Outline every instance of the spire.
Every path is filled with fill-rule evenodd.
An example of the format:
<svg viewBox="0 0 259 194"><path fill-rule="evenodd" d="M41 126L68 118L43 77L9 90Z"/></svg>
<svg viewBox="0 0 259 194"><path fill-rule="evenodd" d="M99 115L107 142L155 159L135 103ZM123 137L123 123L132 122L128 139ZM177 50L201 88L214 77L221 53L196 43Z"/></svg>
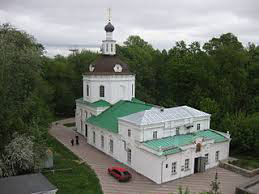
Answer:
<svg viewBox="0 0 259 194"><path fill-rule="evenodd" d="M111 19L111 8L108 8L108 20L110 23Z"/></svg>
<svg viewBox="0 0 259 194"><path fill-rule="evenodd" d="M116 42L117 41L113 40L113 32L115 28L114 27L111 23L111 10L109 7L108 12L108 23L109 24L105 25L104 29L106 32L106 40L103 40L102 48L101 51L102 49L102 54L107 55L115 55L116 53Z"/></svg>
<svg viewBox="0 0 259 194"><path fill-rule="evenodd" d="M114 27L111 23L111 10L112 9L108 8L108 24L104 27L106 28L104 28L106 32L113 32L114 31Z"/></svg>

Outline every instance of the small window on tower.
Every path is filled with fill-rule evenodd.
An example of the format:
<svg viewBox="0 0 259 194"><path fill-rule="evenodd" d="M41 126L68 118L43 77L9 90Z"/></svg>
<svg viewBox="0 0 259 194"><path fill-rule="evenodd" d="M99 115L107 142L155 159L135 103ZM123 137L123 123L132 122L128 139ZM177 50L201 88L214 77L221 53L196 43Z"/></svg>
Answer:
<svg viewBox="0 0 259 194"><path fill-rule="evenodd" d="M105 89L103 85L101 85L100 88L100 97L104 97L105 95Z"/></svg>

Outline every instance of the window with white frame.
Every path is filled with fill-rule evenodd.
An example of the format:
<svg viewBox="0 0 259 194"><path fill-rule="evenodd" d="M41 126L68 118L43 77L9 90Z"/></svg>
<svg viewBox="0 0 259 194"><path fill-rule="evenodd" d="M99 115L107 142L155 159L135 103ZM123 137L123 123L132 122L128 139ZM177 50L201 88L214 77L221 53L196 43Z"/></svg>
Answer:
<svg viewBox="0 0 259 194"><path fill-rule="evenodd" d="M178 163L174 162L172 164L171 173L172 175L176 174L176 164Z"/></svg>
<svg viewBox="0 0 259 194"><path fill-rule="evenodd" d="M215 156L215 161L217 162L219 159L219 151L216 151Z"/></svg>
<svg viewBox="0 0 259 194"><path fill-rule="evenodd" d="M189 167L190 159L185 159L185 171L189 170Z"/></svg>
<svg viewBox="0 0 259 194"><path fill-rule="evenodd" d="M209 162L209 154L207 154L209 153L205 154L205 164L207 165Z"/></svg>
<svg viewBox="0 0 259 194"><path fill-rule="evenodd" d="M197 130L200 130L200 123L198 123L197 126Z"/></svg>
<svg viewBox="0 0 259 194"><path fill-rule="evenodd" d="M93 132L93 143L97 142L96 141L96 136L95 138L96 135L94 130Z"/></svg>
<svg viewBox="0 0 259 194"><path fill-rule="evenodd" d="M131 131L132 130L128 129L128 137L131 137Z"/></svg>
<svg viewBox="0 0 259 194"><path fill-rule="evenodd" d="M113 153L113 141L114 140L110 139L110 152Z"/></svg>
<svg viewBox="0 0 259 194"><path fill-rule="evenodd" d="M104 148L104 137L105 136L101 135L101 147Z"/></svg>
<svg viewBox="0 0 259 194"><path fill-rule="evenodd" d="M131 161L131 149L128 148L127 153L127 161L130 165Z"/></svg>
<svg viewBox="0 0 259 194"><path fill-rule="evenodd" d="M157 139L157 131L153 131L153 139Z"/></svg>

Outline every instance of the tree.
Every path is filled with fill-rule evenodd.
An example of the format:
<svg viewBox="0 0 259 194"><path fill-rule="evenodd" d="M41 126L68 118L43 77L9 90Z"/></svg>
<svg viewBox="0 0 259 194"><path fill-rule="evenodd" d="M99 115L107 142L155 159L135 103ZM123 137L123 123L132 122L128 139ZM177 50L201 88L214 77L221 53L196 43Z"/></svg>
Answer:
<svg viewBox="0 0 259 194"><path fill-rule="evenodd" d="M23 135L14 134L14 138L5 148L2 165L2 175L8 176L12 176L20 174L28 173L33 171L35 166L34 157L33 146L33 142L31 137L27 137Z"/></svg>
<svg viewBox="0 0 259 194"><path fill-rule="evenodd" d="M221 194L220 189L219 187L220 183L218 179L218 175L217 170L214 178L214 180L212 180L210 187L211 185L211 191L207 193L210 194Z"/></svg>
<svg viewBox="0 0 259 194"><path fill-rule="evenodd" d="M28 136L32 136L32 134L36 134L38 129L31 126L37 126L46 131L46 129L50 123L51 115L48 105L52 98L52 93L47 83L42 78L42 64L43 46L37 42L34 38L25 32L18 30L9 24L0 25L0 103L0 149L1 153L5 150L5 146L9 144L14 133L25 134ZM9 163L13 161L8 159Z"/></svg>

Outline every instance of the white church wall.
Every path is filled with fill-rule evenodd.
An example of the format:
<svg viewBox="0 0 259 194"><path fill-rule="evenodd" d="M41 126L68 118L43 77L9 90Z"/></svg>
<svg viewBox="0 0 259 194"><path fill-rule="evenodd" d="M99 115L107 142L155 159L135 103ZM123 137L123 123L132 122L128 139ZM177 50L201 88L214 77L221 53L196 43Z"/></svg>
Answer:
<svg viewBox="0 0 259 194"><path fill-rule="evenodd" d="M162 158L161 158L142 149L135 147L133 147L132 150L132 162L130 166L139 173L144 175L145 176L158 184L161 184L161 168Z"/></svg>
<svg viewBox="0 0 259 194"><path fill-rule="evenodd" d="M205 118L207 117L195 118L196 117L189 119L184 119L172 121L168 121L161 123L151 125L147 125L143 126L143 137L141 137L141 141L153 140L153 134L156 130L157 132L157 136L158 140L160 138L172 136L176 135L176 131L177 129L179 130L179 134L184 134L197 131L197 124L201 125L199 130L202 130L209 129L210 118L209 117ZM189 129L187 129L184 125L186 124L191 124L194 126ZM190 121L191 119L191 123Z"/></svg>
<svg viewBox="0 0 259 194"><path fill-rule="evenodd" d="M126 154L123 155L122 148L123 148L122 143L117 134L107 131L107 130L92 126L93 125L88 124L88 133L87 140L88 144L89 144L108 155L109 155L115 159L120 161L122 157ZM110 151L110 140L113 140L113 152ZM104 145L102 148L102 143L101 136L105 137L104 138ZM93 132L95 132L95 141L94 143L93 136Z"/></svg>
<svg viewBox="0 0 259 194"><path fill-rule="evenodd" d="M200 152L196 152L195 147L191 147L185 151L176 154L168 155L164 161L163 164L162 174L163 178L161 181L166 182L187 176L194 173L194 164L195 158L200 157L204 157L208 152L209 156L208 159L208 163L205 168L208 169L214 167L218 165L219 161L216 161L216 151L219 151L219 160L223 160L228 158L229 154L229 141L225 141L227 142L215 143L209 145L203 146ZM185 160L189 158L189 169L185 171ZM172 163L176 161L176 173L172 173Z"/></svg>
<svg viewBox="0 0 259 194"><path fill-rule="evenodd" d="M94 102L102 99L107 101L112 104L116 103L120 100L131 100L133 96L134 98L135 91L132 91L132 85L134 85L133 90L135 90L135 75L107 75L103 76L99 75L84 75L83 79L84 99L85 101ZM102 84L105 88L105 95L104 97L100 97L100 87ZM89 85L89 96L87 96L87 85Z"/></svg>
<svg viewBox="0 0 259 194"><path fill-rule="evenodd" d="M79 103L77 103L76 106L75 120L77 132L85 136L85 120L93 115L97 115L101 113L103 111L107 109L108 107L95 108L87 106L87 105Z"/></svg>
<svg viewBox="0 0 259 194"><path fill-rule="evenodd" d="M118 130L119 128L118 133L126 140L130 139L132 140L141 141L141 129L138 127L134 125L124 121L120 121L119 119L118 124ZM130 137L128 136L129 134L128 135L128 130L130 130Z"/></svg>

